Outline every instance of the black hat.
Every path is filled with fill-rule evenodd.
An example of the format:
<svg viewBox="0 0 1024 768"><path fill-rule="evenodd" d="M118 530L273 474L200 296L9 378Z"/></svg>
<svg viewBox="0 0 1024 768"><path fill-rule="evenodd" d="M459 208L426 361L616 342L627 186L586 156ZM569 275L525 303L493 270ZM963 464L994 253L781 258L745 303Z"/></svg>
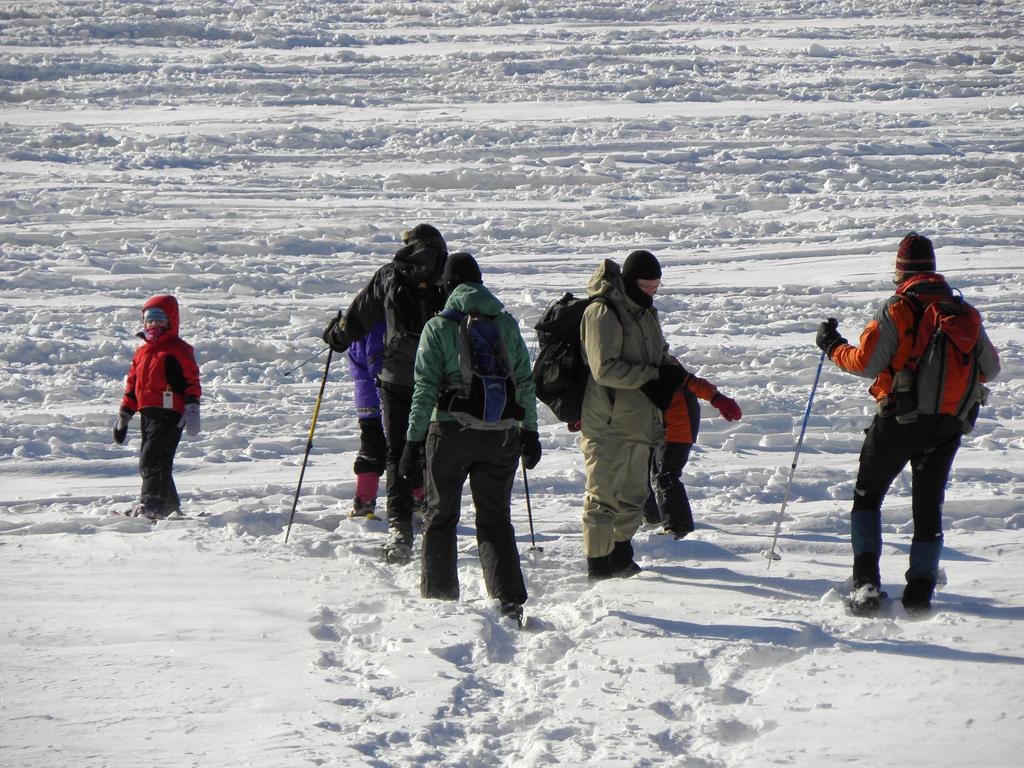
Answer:
<svg viewBox="0 0 1024 768"><path fill-rule="evenodd" d="M661 279L662 271L659 261L651 252L644 250L636 250L629 254L623 264L622 273L624 281L631 282L639 279L648 280Z"/></svg>
<svg viewBox="0 0 1024 768"><path fill-rule="evenodd" d="M443 283L447 293L451 293L454 288L463 283L483 283L482 275L477 262L469 252L456 252L448 256L443 273Z"/></svg>

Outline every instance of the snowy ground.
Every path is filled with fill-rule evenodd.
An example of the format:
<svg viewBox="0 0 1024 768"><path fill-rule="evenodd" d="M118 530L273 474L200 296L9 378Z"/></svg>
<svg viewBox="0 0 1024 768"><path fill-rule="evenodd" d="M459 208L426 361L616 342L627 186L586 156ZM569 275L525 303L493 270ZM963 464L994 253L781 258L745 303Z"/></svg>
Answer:
<svg viewBox="0 0 1024 768"><path fill-rule="evenodd" d="M0 600L0 766L485 766L1018 765L1024 744L1024 347L1024 10L1019 2L640 2L636 0L461 0L457 2L25 2L0 6ZM324 360L285 372L319 350L322 325L395 250L398 231L421 220L437 224L453 247L478 253L487 279L534 342L532 328L547 301L582 287L598 259L649 247L667 268L658 302L672 347L685 363L740 400L745 419L733 425L707 415L686 479L701 527L682 543L640 532L641 577L586 587L578 522L583 472L574 439L542 409L545 458L530 477L538 552L532 552L521 486L514 498L534 630L520 633L498 620L481 587L469 515L461 538L463 598L457 605L420 601L415 567L387 568L376 558L384 523L347 520L356 436L349 381L333 368L292 538L282 541ZM783 559L768 570L760 552L770 541L818 357L812 330L829 314L854 336L888 293L896 243L912 227L935 237L941 269L982 311L1004 366L991 403L959 454L946 502L946 584L929 619L912 622L899 606L875 621L847 616L840 598L849 569L848 511L861 435L871 416L864 382L825 367L780 542ZM109 431L145 297L170 290L183 302L183 336L197 347L204 381L204 433L179 448L176 477L192 520L149 525L107 514L130 506L137 492L137 421L126 449L110 444ZM884 582L898 597L910 539L908 479L899 479L885 508Z"/></svg>

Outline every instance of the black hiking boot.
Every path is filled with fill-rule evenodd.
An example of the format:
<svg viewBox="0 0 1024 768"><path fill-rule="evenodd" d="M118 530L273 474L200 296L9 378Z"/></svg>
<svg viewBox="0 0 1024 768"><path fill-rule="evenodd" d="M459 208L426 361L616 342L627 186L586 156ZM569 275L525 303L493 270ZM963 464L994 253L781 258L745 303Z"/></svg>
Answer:
<svg viewBox="0 0 1024 768"><path fill-rule="evenodd" d="M856 584L848 599L849 609L854 615L863 616L872 616L877 612L881 605L882 600L886 598L887 594L881 591L877 583L869 582Z"/></svg>
<svg viewBox="0 0 1024 768"><path fill-rule="evenodd" d="M500 600L500 612L502 617L515 621L518 627L522 628L524 621L524 612L522 604L511 600Z"/></svg>
<svg viewBox="0 0 1024 768"><path fill-rule="evenodd" d="M634 560L634 551L632 546L631 539L626 541L615 542L612 553L608 557L610 568L614 577L623 578L629 578L636 575L643 570Z"/></svg>
<svg viewBox="0 0 1024 768"><path fill-rule="evenodd" d="M357 497L353 501L353 506L349 513L350 518L364 517L368 519L376 519L375 512L375 500L363 500Z"/></svg>
<svg viewBox="0 0 1024 768"><path fill-rule="evenodd" d="M387 564L404 565L411 562L413 554L412 540L411 536L407 536L400 531L392 530L389 535L383 547L383 558Z"/></svg>
<svg viewBox="0 0 1024 768"><path fill-rule="evenodd" d="M165 510L152 508L140 503L136 503L131 509L127 516L144 518L154 523L169 518L169 513Z"/></svg>
<svg viewBox="0 0 1024 768"><path fill-rule="evenodd" d="M604 556L600 557L587 557L587 575L589 583L610 579L614 577L609 560L609 556Z"/></svg>
<svg viewBox="0 0 1024 768"><path fill-rule="evenodd" d="M908 614L919 615L927 614L931 608L931 600L934 590L935 584L927 579L914 578L908 580L901 601Z"/></svg>
<svg viewBox="0 0 1024 768"><path fill-rule="evenodd" d="M671 536L676 540L681 540L694 531L692 530L694 529L672 528L667 527L657 532L657 535Z"/></svg>

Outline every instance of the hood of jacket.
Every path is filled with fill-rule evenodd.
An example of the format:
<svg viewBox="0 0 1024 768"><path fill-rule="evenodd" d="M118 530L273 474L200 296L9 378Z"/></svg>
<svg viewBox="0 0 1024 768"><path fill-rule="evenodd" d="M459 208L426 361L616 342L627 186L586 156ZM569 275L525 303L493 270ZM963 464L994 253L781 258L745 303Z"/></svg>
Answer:
<svg viewBox="0 0 1024 768"><path fill-rule="evenodd" d="M926 272L910 275L898 284L896 291L896 295L901 295L921 293L925 294L936 293L951 295L951 290L943 275L935 272Z"/></svg>
<svg viewBox="0 0 1024 768"><path fill-rule="evenodd" d="M431 241L423 242L417 241L405 246L397 251L394 258L394 264L397 271L415 283L420 284L438 284L441 279L447 257L447 250L438 243Z"/></svg>
<svg viewBox="0 0 1024 768"><path fill-rule="evenodd" d="M643 311L651 308L641 306L627 295L623 281L621 268L614 260L604 259L595 270L590 279L587 286L587 293L590 297L603 296L629 311L634 317Z"/></svg>
<svg viewBox="0 0 1024 768"><path fill-rule="evenodd" d="M461 283L453 289L447 300L445 308L457 310L466 314L476 314L488 316L497 316L503 311L504 307L503 303L489 291L487 287L479 283Z"/></svg>
<svg viewBox="0 0 1024 768"><path fill-rule="evenodd" d="M142 313L144 314L147 309L155 307L160 309L167 315L169 323L168 331L160 337L161 339L168 338L176 338L179 334L179 306L176 298L172 295L156 295L147 300L143 306Z"/></svg>

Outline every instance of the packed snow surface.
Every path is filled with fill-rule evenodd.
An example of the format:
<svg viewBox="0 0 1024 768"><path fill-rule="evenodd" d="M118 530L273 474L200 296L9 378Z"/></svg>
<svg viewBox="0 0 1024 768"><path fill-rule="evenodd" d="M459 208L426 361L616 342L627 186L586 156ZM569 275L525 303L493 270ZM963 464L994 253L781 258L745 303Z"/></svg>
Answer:
<svg viewBox="0 0 1024 768"><path fill-rule="evenodd" d="M1024 749L1024 336L1024 8L1018 1L594 0L59 2L25 0L0 6L0 690L0 763L4 766L694 766L1016 766ZM532 533L519 478L513 507L530 595L524 632L503 623L481 585L468 496L460 539L461 601L447 604L419 599L417 566L387 567L378 559L385 523L348 519L358 434L347 373L334 357L291 538L283 540L325 362L320 330L397 248L399 231L423 220L437 225L454 249L477 253L486 278L536 348L533 326L549 301L582 288L598 261L647 247L666 268L657 302L673 352L741 404L745 418L731 425L706 406L698 445L685 474L699 529L678 543L645 529L635 539L642 575L588 587L579 532L583 475L577 439L541 407L544 459L530 475ZM912 620L898 604L874 620L849 616L843 603L850 562L848 513L862 432L873 414L865 382L824 365L772 567L760 552L770 546L819 356L813 330L829 315L852 340L888 294L897 241L912 228L935 238L940 269L982 312L1004 368L975 431L964 439L945 498L945 583L927 620ZM202 368L204 433L181 443L175 473L188 519L150 524L119 516L137 497L138 419L124 448L109 439L145 298L173 291ZM896 481L884 510L883 586L899 597L911 533L909 472Z"/></svg>

